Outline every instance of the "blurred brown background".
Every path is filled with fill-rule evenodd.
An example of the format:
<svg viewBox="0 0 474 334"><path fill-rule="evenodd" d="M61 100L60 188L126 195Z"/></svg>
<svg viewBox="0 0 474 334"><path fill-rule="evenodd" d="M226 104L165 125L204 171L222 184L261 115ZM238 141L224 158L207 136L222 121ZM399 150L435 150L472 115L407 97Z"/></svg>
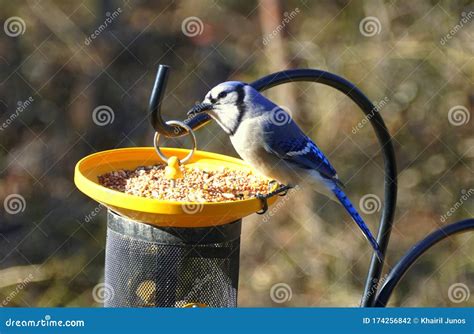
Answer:
<svg viewBox="0 0 474 334"><path fill-rule="evenodd" d="M151 145L153 132L146 115L147 102L158 63L172 66L164 108L166 118L184 119L185 111L217 83L230 79L250 82L266 74L287 68L303 67L323 69L341 75L359 86L379 108L395 141L399 172L399 202L386 268L391 267L413 244L438 227L473 215L473 80L474 76L473 35L474 7L470 1L242 1L51 1L0 1L0 123L0 198L3 202L0 219L0 306L95 306L91 291L103 278L105 230L105 210L76 190L73 181L73 166L84 155L116 147ZM242 243L239 306L358 306L371 254L367 243L339 205L307 190L290 193L268 216L252 216L245 219ZM327 154L347 188L347 192L374 232L377 228L382 198L383 164L374 134L355 105L338 91L319 85L298 83L269 91L268 95L285 108ZM416 264L396 290L390 304L406 306L473 306L474 300L474 245L472 232L452 238L435 247ZM228 139L215 123L197 132L200 149L234 155ZM287 284L291 293L282 300L272 300L270 290L279 283ZM93 110L106 105L112 118L94 122ZM465 298L453 296L453 286L462 288ZM168 141L173 146L189 145L188 141Z"/></svg>

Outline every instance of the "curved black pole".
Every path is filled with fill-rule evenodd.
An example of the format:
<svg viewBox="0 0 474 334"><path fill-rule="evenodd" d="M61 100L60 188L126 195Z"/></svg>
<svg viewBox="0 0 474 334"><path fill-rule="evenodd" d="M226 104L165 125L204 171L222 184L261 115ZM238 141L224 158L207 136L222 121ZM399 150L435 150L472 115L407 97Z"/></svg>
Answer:
<svg viewBox="0 0 474 334"><path fill-rule="evenodd" d="M332 87L340 91L352 99L362 110L366 115L375 131L380 144L384 160L385 177L384 182L384 207L379 227L377 239L383 255L385 256L393 223L397 196L397 176L395 155L390 135L381 117L370 100L353 84L343 78L325 71L310 69L294 69L273 73L249 84L256 89L262 91L281 84L300 81L321 83ZM152 124L155 130L170 137L182 136L186 131L180 128L174 128L166 125L161 116L160 108L166 82L166 73L159 78L163 64L160 66L150 102L150 108L152 119ZM365 286L363 297L361 301L361 306L372 306L375 294L369 292L377 288L377 283L380 279L383 266L383 261L373 254ZM201 113L185 120L185 123L193 129L198 129L210 121L210 116Z"/></svg>
<svg viewBox="0 0 474 334"><path fill-rule="evenodd" d="M467 219L440 228L426 237L409 250L393 268L387 277L378 294L375 299L374 304L377 307L385 307L394 289L410 268L418 259L422 255L433 246L439 242L455 234L466 232L470 230L474 230L474 219Z"/></svg>
<svg viewBox="0 0 474 334"><path fill-rule="evenodd" d="M362 110L366 115L375 131L382 150L384 161L385 178L384 183L384 206L378 232L377 240L380 246L382 253L385 257L392 227L396 205L397 193L397 181L396 162L395 155L390 135L381 117L370 100L353 84L346 80L336 75L324 71L309 69L295 69L274 73L260 79L250 84L256 89L260 91L285 83L299 81L307 81L321 83L332 87L340 91L352 99ZM375 295L368 292L377 288L377 283L380 279L383 267L383 261L373 254L361 302L361 306L372 306Z"/></svg>

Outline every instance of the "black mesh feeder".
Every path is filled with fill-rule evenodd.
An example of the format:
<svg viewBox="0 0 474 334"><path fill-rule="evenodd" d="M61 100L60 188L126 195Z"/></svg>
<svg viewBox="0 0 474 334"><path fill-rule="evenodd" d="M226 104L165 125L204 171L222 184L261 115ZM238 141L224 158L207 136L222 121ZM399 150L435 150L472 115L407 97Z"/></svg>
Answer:
<svg viewBox="0 0 474 334"><path fill-rule="evenodd" d="M161 104L165 90L169 68L160 64L149 105L151 122L156 132L153 147L126 148L100 152L87 156L77 163L75 171L75 184L82 192L108 208L105 272L105 285L113 292L104 305L111 307L237 307L239 269L241 218L256 212L262 213L282 195L286 193L287 187L268 181L270 186L266 194L240 200L217 202L189 202L165 201L130 195L101 186L97 177L106 173L167 162L173 172L169 157L193 167L204 169L223 168L252 170L249 166L241 160L222 155L196 150L196 139L193 131L207 124L211 119L204 113L198 114L183 121L165 121L161 116ZM394 217L397 192L397 180L395 156L390 135L380 114L371 102L355 85L340 77L324 71L309 69L294 69L271 74L249 84L257 90L262 91L281 84L301 81L314 82L330 86L340 91L354 101L367 116L377 136L384 160L385 177L384 181L385 197L377 238L383 257L372 256L361 305L369 307L386 305L396 285L414 262L433 245L447 237L474 229L474 220L470 219L441 228L420 242L407 253L389 274L381 287L380 280ZM159 136L176 137L191 134L195 147L191 150L172 148L158 148Z"/></svg>
<svg viewBox="0 0 474 334"><path fill-rule="evenodd" d="M181 173L179 166L185 164L187 168L203 170L231 170L253 172L249 166L241 160L232 157L196 150L196 140L192 128L180 121L167 121L173 135L191 134L194 145L192 150L173 148L159 148L160 135L170 136L170 132L160 131L155 134L154 147L123 148L100 152L87 156L77 163L75 171L75 184L82 192L108 208L105 271L105 288L110 290L110 297L105 300L106 307L237 307L237 297L239 269L241 218L264 209L275 202L279 194L284 194L286 187L280 186L269 179L263 179L266 191L252 196L214 202L190 202L155 199L132 195L103 186L99 180L103 175L128 170L134 170L138 167L169 163L164 170L165 175L170 174L173 181L174 175ZM164 90L167 75L161 66L152 95L150 105L155 116Z"/></svg>
<svg viewBox="0 0 474 334"><path fill-rule="evenodd" d="M237 305L237 295L239 264L241 220L214 227L196 227L190 228L158 227L138 222L109 211L106 252L105 281L114 291L113 298L106 302L106 306L149 306L172 307L197 306L224 307L232 307Z"/></svg>
<svg viewBox="0 0 474 334"><path fill-rule="evenodd" d="M76 165L75 182L80 190L108 208L105 271L105 287L112 291L104 306L119 307L137 307L141 306L170 307L198 306L221 307L236 307L237 298L240 246L241 218L262 209L262 203L271 204L276 200L275 194L282 192L280 188L268 192L265 196L219 202L189 202L167 201L135 196L107 188L99 183L99 176L106 173L163 163L153 147L119 149L95 153L80 160ZM242 160L207 152L168 148L163 148L159 154L174 156L183 161L190 157L185 166L207 170L225 167L229 169L250 169ZM269 187L276 188L275 184L267 180Z"/></svg>

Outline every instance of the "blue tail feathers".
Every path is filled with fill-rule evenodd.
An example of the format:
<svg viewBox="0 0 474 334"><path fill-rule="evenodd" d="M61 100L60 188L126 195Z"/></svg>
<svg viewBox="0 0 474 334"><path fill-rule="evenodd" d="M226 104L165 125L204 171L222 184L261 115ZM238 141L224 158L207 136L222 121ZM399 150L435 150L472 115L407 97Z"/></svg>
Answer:
<svg viewBox="0 0 474 334"><path fill-rule="evenodd" d="M343 191L339 186L335 185L332 189L333 192L337 198L359 227L362 232L369 242L379 258L380 260L383 256L378 243L372 234L370 230L363 220L346 195Z"/></svg>

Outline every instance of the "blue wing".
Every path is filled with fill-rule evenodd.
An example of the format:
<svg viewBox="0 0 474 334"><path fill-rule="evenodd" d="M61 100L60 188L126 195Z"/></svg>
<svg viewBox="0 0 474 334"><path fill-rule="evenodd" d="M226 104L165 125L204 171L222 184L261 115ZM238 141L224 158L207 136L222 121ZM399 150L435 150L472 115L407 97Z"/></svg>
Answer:
<svg viewBox="0 0 474 334"><path fill-rule="evenodd" d="M264 127L265 137L264 146L265 150L276 155L280 158L303 169L310 169L318 171L320 175L332 181L330 184L331 190L342 205L351 216L369 242L379 258L382 259L382 253L376 240L370 230L356 210L341 188L342 184L337 177L336 171L322 152L310 138L305 135L292 119L288 117L289 120L287 124L279 125L270 122Z"/></svg>
<svg viewBox="0 0 474 334"><path fill-rule="evenodd" d="M270 122L265 127L265 141L264 146L265 150L276 155L280 158L301 168L316 170L325 178L330 179L337 180L337 176L336 171L322 152L310 138L303 133L293 120L289 119L288 124L280 125L276 125Z"/></svg>

